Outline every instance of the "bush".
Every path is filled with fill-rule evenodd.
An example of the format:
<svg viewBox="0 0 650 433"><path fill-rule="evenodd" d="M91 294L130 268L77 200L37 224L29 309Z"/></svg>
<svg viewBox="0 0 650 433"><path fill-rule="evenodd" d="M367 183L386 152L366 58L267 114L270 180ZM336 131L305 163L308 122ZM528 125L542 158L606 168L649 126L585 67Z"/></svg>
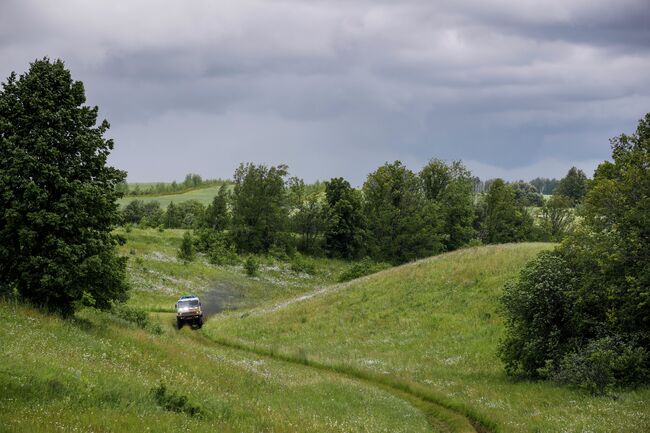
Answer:
<svg viewBox="0 0 650 433"><path fill-rule="evenodd" d="M313 259L308 258L298 253L297 253L291 261L290 268L293 272L297 273L316 274L316 265Z"/></svg>
<svg viewBox="0 0 650 433"><path fill-rule="evenodd" d="M352 280L364 276L378 272L391 266L390 264L381 262L375 262L367 257L356 263L351 266L341 274L339 278L339 282L343 282Z"/></svg>
<svg viewBox="0 0 650 433"><path fill-rule="evenodd" d="M252 256L248 256L244 264L245 271L248 276L253 277L257 275L259 270L259 264L254 256L250 255Z"/></svg>
<svg viewBox="0 0 650 433"><path fill-rule="evenodd" d="M506 336L499 347L499 355L505 364L507 373L512 376L543 377L548 366L556 366L565 352L571 338L571 309L567 294L572 289L573 273L563 257L558 252L543 252L523 269L517 282L506 285L502 300L506 321Z"/></svg>
<svg viewBox="0 0 650 433"><path fill-rule="evenodd" d="M220 232L216 230L208 228L205 228L195 231L194 245L196 250L207 254L209 262L216 265L232 264L231 265L239 263L239 258L229 236L224 232Z"/></svg>
<svg viewBox="0 0 650 433"><path fill-rule="evenodd" d="M180 413L185 413L190 416L196 416L202 414L199 406L190 404L186 396L173 392L168 391L165 385L162 383L158 386L153 388L151 392L157 404L161 406L165 410Z"/></svg>
<svg viewBox="0 0 650 433"><path fill-rule="evenodd" d="M141 309L128 306L122 303L114 303L111 308L111 313L115 316L140 328L148 330L158 334L162 333L161 327L156 323L152 323L147 312Z"/></svg>
<svg viewBox="0 0 650 433"><path fill-rule="evenodd" d="M188 231L184 234L181 245L177 252L177 256L182 262L187 263L193 261L195 257L194 245L191 233Z"/></svg>
<svg viewBox="0 0 650 433"><path fill-rule="evenodd" d="M224 241L225 242L217 242L213 244L208 252L208 259L210 263L217 265L233 265L239 263L240 260L235 249L234 245L228 243Z"/></svg>
<svg viewBox="0 0 650 433"><path fill-rule="evenodd" d="M649 355L645 349L625 342L617 337L605 337L590 342L583 348L577 351L566 354L562 359L558 368L550 373L550 377L560 383L572 385L585 389L595 395L602 395L616 386L630 386L642 382L648 378L648 371L646 367Z"/></svg>

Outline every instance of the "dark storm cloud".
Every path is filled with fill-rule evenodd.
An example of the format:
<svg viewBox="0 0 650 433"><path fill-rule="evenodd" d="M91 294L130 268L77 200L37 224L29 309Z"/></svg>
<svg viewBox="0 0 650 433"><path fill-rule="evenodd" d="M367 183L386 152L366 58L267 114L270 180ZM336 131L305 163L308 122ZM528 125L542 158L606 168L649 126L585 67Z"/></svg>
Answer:
<svg viewBox="0 0 650 433"><path fill-rule="evenodd" d="M609 154L608 137L630 130L650 106L650 8L647 0L475 0L435 2L425 1L252 1L223 2L201 1L26 1L6 0L0 3L0 73L6 77L11 70L24 71L29 61L44 56L64 58L76 78L85 82L88 98L112 124L111 134L116 140L113 163L128 170L133 181L178 178L190 170L209 176L229 176L239 161L288 163L294 173L310 180L342 174L359 184L367 172L387 160L400 159L416 169L430 157L465 160L478 175L514 178L561 175L572 163L588 169Z"/></svg>

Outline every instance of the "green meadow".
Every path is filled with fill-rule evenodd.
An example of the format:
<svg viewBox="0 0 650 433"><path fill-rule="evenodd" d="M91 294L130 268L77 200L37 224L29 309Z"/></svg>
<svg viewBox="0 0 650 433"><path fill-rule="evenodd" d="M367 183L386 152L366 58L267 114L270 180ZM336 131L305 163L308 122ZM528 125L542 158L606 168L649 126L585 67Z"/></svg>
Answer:
<svg viewBox="0 0 650 433"><path fill-rule="evenodd" d="M406 401L382 389L334 374L214 345L186 327L179 332L166 325L160 335L139 329L108 314L85 309L73 321L45 315L29 308L3 303L0 308L3 330L0 335L0 431L34 433L60 431L67 432L337 432L363 431L384 432L426 432L430 428L425 415ZM169 394L187 398L185 406L194 408L198 413L177 412L173 404L168 408L156 398L154 390L164 383Z"/></svg>
<svg viewBox="0 0 650 433"><path fill-rule="evenodd" d="M539 252L551 248L551 244L528 243L502 245L465 249L394 268L348 283L337 285L293 301L262 306L244 314L236 312L221 315L210 322L204 332L216 340L262 352L274 353L300 361L404 383L434 395L442 402L502 432L650 432L650 389L621 391L607 397L593 397L583 392L545 382L514 381L506 376L496 354L497 345L504 333L498 300L504 284L517 276L522 266Z"/></svg>
<svg viewBox="0 0 650 433"><path fill-rule="evenodd" d="M601 398L546 382L517 382L506 377L495 351L504 329L497 299L505 283L516 277L522 266L539 252L551 248L553 244L529 243L469 248L393 268L346 283L336 283L352 263L322 258L302 258L300 269L289 259L258 255L259 275L249 278L241 264L216 266L200 255L187 265L175 258L185 230L118 229L126 241L119 253L128 257L128 277L132 288L128 306L148 311L152 325L142 329L117 315L86 308L67 320L8 302L0 304L3 331L0 335L0 430L11 432L87 431L362 432L639 432L650 430L649 389L622 391ZM202 330L173 329L173 304L180 294L197 293L213 314ZM199 413L167 407L154 394L160 384Z"/></svg>

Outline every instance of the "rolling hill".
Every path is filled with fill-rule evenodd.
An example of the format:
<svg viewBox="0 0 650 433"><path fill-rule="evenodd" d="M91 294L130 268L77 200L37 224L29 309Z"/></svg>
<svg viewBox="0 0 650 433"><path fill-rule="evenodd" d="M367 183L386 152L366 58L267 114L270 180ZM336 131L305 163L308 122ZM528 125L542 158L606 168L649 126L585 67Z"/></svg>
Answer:
<svg viewBox="0 0 650 433"><path fill-rule="evenodd" d="M65 320L9 303L0 303L0 347L0 431L34 433L61 431L80 432L339 432L361 431L384 432L429 432L430 428L426 414L407 401L380 388L327 371L320 371L216 345L186 328L177 333L166 318L160 333L144 330L109 314L86 309L73 320ZM160 392L160 384L166 385L165 393Z"/></svg>
<svg viewBox="0 0 650 433"><path fill-rule="evenodd" d="M352 282L322 288L288 301L257 308L245 313L235 312L223 315L211 321L204 332L216 341L301 362L402 383L432 394L442 403L493 426L495 431L510 432L635 432L650 431L650 390L622 391L611 397L593 397L582 392L544 382L514 381L506 377L496 354L496 347L504 332L498 300L504 284L515 277L526 262L552 245L529 243L491 246L465 249L390 269Z"/></svg>
<svg viewBox="0 0 650 433"><path fill-rule="evenodd" d="M193 189L183 193L173 194L151 195L130 196L124 197L118 200L118 204L122 207L135 200L141 200L145 202L158 201L162 208L166 208L171 202L178 203L190 200L196 200L207 206L207 205L211 203L215 195L217 195L220 185L210 187Z"/></svg>

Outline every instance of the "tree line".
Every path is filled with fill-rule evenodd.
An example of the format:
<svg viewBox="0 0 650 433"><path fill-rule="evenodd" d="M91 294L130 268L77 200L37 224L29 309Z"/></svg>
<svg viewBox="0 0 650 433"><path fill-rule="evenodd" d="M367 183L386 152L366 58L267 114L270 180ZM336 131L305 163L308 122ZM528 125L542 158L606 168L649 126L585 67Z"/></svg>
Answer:
<svg viewBox="0 0 650 433"><path fill-rule="evenodd" d="M355 189L345 178L336 178L310 185L290 175L287 165L271 166L242 163L234 173L232 182L223 185L207 207L196 201L172 202L165 211L157 201L132 200L122 211L123 223L152 227L195 229L198 242L206 252L213 248L223 249L224 245L241 254L263 254L273 250L281 250L290 255L295 251L307 254L352 259L368 257L376 261L397 264L473 244L562 239L570 227L574 208L582 199L588 180L582 171L572 168L556 187L557 193L547 200L529 183L520 182L507 183L500 179L492 180L486 193L476 195L474 185L475 179L460 161L448 163L434 158L417 173L409 169L400 162L386 163L368 175L361 188ZM540 208L535 216L530 207Z"/></svg>

